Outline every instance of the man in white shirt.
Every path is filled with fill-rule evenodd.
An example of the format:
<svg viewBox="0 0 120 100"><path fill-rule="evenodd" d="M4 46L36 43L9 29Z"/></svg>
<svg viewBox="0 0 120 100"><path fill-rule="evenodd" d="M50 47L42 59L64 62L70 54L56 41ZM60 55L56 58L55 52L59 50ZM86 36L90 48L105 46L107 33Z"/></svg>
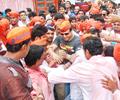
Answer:
<svg viewBox="0 0 120 100"><path fill-rule="evenodd" d="M115 61L112 57L103 57L102 54L103 50L103 46L101 41L99 38L95 37L88 37L85 41L83 45L84 52L87 59L89 60L82 62L81 62L71 65L68 69L64 70L64 67L61 67L61 70L60 68L55 70L48 73L48 78L49 82L56 84L57 83L78 83L80 88L81 88L83 96L83 100L113 100L113 96L111 92L108 90L102 87L101 80L102 78L103 80L105 75L110 77L110 79L113 75L115 77L118 83L119 83L118 78L118 72L117 74L118 68Z"/></svg>

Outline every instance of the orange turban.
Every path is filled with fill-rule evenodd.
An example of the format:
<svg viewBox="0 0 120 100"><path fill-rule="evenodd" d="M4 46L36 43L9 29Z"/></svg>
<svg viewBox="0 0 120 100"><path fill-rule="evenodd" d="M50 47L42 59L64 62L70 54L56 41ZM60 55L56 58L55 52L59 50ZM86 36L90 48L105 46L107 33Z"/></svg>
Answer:
<svg viewBox="0 0 120 100"><path fill-rule="evenodd" d="M87 38L91 36L93 35L91 34L83 34L80 38L80 42L83 44L86 38Z"/></svg>
<svg viewBox="0 0 120 100"><path fill-rule="evenodd" d="M90 14L94 15L95 14L99 14L100 10L96 8L92 8L91 10L90 8L90 12L89 10Z"/></svg>
<svg viewBox="0 0 120 100"><path fill-rule="evenodd" d="M9 20L7 19L3 19L1 20L0 21L0 38L5 44L6 41L6 37L8 29L9 31L10 25Z"/></svg>
<svg viewBox="0 0 120 100"><path fill-rule="evenodd" d="M71 28L71 25L69 21L63 21L58 27L58 28L61 32L65 32Z"/></svg>
<svg viewBox="0 0 120 100"><path fill-rule="evenodd" d="M40 25L44 25L45 24L45 20L44 20L39 16L35 16L31 21L29 24L29 26L34 26L36 22L37 24L37 22L40 23Z"/></svg>
<svg viewBox="0 0 120 100"><path fill-rule="evenodd" d="M99 8L100 9L101 8L97 5L99 4L93 3L92 2L92 6L90 10L89 9L90 14L99 14L100 12Z"/></svg>
<svg viewBox="0 0 120 100"><path fill-rule="evenodd" d="M10 23L8 19L2 18L4 19L0 20L0 34L6 31L10 28Z"/></svg>
<svg viewBox="0 0 120 100"><path fill-rule="evenodd" d="M21 43L22 42L26 40L31 38L31 36L30 31L28 27L16 27L14 28L8 33L6 37L7 41L7 43L12 45Z"/></svg>
<svg viewBox="0 0 120 100"><path fill-rule="evenodd" d="M15 11L12 11L8 13L9 18L10 17L17 18L19 17L19 13Z"/></svg>
<svg viewBox="0 0 120 100"><path fill-rule="evenodd" d="M115 45L114 48L114 53L113 51L114 59L118 62L120 62L120 43L119 43Z"/></svg>

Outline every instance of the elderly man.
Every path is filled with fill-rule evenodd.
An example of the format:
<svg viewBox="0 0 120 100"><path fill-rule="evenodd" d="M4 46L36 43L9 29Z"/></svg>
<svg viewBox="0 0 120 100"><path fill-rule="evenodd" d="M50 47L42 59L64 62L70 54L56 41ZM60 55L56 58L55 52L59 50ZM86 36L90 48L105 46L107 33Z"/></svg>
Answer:
<svg viewBox="0 0 120 100"><path fill-rule="evenodd" d="M65 83L69 82L74 83L78 83L80 88L81 88L83 95L84 100L112 100L113 96L112 93L102 87L101 80L102 79L103 79L105 75L111 77L113 76L116 77L117 82L119 82L118 79L118 72L117 74L118 68L115 61L112 57L106 57L102 56L103 48L103 47L102 43L100 39L96 37L88 37L85 41L83 45L84 52L86 57L89 60L81 62L80 62L76 64L71 65L68 69L64 70L64 68L62 67L48 73L48 78L49 82L54 83Z"/></svg>

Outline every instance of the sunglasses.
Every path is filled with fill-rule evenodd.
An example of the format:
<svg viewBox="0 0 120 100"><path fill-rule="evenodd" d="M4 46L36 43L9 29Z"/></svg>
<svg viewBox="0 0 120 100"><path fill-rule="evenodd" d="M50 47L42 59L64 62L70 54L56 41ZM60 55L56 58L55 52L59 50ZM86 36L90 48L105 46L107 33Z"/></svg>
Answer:
<svg viewBox="0 0 120 100"><path fill-rule="evenodd" d="M65 35L66 37L69 33L70 32L61 34L63 37Z"/></svg>

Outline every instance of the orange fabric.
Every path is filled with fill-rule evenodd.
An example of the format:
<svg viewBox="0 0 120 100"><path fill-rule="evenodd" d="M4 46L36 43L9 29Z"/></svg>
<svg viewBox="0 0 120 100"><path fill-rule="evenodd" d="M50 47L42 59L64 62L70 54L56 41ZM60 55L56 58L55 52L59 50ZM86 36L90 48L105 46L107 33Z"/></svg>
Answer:
<svg viewBox="0 0 120 100"><path fill-rule="evenodd" d="M6 39L7 31L9 30L10 26L9 20L7 19L4 19L0 20L0 39L4 42L2 43L6 43Z"/></svg>
<svg viewBox="0 0 120 100"><path fill-rule="evenodd" d="M15 11L12 11L8 13L8 16L14 18L18 18L19 17L19 13Z"/></svg>
<svg viewBox="0 0 120 100"><path fill-rule="evenodd" d="M100 21L96 21L92 19L90 19L89 21L88 19L88 23L92 26L91 27L97 28L95 29L101 30L102 28L102 23Z"/></svg>
<svg viewBox="0 0 120 100"><path fill-rule="evenodd" d="M18 44L26 40L31 38L30 29L27 27L16 27L14 28L8 33L6 37L7 41L7 43L12 44Z"/></svg>
<svg viewBox="0 0 120 100"><path fill-rule="evenodd" d="M92 34L85 34L80 37L80 42L83 44L86 38L92 36Z"/></svg>
<svg viewBox="0 0 120 100"><path fill-rule="evenodd" d="M37 16L35 16L31 21L29 24L29 26L34 26L36 24L34 23L39 23L40 25L44 25L45 24L45 20L41 19L41 17Z"/></svg>
<svg viewBox="0 0 120 100"><path fill-rule="evenodd" d="M99 8L98 4L94 3L92 3L92 6L90 10L89 9L90 14L99 14L100 12L100 6Z"/></svg>
<svg viewBox="0 0 120 100"><path fill-rule="evenodd" d="M119 62L120 62L120 43L119 43L114 46L114 50L113 54L116 61Z"/></svg>
<svg viewBox="0 0 120 100"><path fill-rule="evenodd" d="M71 25L69 21L63 21L58 27L58 28L61 32L65 32L71 28Z"/></svg>

